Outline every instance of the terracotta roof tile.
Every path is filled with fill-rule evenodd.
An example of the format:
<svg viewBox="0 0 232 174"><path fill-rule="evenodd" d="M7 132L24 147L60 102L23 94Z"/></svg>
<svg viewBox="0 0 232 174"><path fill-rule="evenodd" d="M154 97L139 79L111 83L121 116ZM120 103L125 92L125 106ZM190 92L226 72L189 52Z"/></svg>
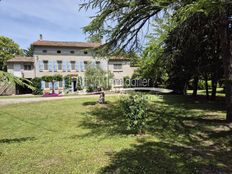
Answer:
<svg viewBox="0 0 232 174"><path fill-rule="evenodd" d="M56 41L51 41L43 40L39 40L31 44L34 46L44 46L59 47L71 47L86 48L96 48L100 46L100 43L96 43L82 42L72 42Z"/></svg>
<svg viewBox="0 0 232 174"><path fill-rule="evenodd" d="M32 57L24 57L20 56L22 57L18 56L16 57L11 59L6 62L10 63L19 62L24 62L33 63L34 62L34 58Z"/></svg>

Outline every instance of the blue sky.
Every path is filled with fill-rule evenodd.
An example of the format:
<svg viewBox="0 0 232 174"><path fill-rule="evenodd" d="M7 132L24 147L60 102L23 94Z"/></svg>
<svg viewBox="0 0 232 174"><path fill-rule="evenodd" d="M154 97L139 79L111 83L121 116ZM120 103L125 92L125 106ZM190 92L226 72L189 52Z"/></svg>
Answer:
<svg viewBox="0 0 232 174"><path fill-rule="evenodd" d="M19 44L21 48L27 48L33 42L39 39L39 34L43 34L43 38L46 40L69 41L86 41L87 36L83 33L82 28L89 23L90 20L89 17L95 15L93 11L79 11L79 4L82 0L1 0L0 5L0 35L6 36L12 38L15 42Z"/></svg>

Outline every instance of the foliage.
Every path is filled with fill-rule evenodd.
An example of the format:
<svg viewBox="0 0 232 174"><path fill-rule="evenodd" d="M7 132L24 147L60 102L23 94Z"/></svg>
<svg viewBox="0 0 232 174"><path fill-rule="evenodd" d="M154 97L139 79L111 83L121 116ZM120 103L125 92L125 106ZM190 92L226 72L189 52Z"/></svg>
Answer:
<svg viewBox="0 0 232 174"><path fill-rule="evenodd" d="M7 63L6 65L7 60L8 60L15 57L17 55L22 55L22 51L19 46L19 45L15 43L12 39L8 38L9 37L0 36L0 70L2 70L6 71L7 69Z"/></svg>
<svg viewBox="0 0 232 174"><path fill-rule="evenodd" d="M21 86L25 86L32 90L36 90L35 89L31 81L26 79L17 77L10 73L6 72L0 70L0 82L10 83L13 84L17 84Z"/></svg>
<svg viewBox="0 0 232 174"><path fill-rule="evenodd" d="M52 76L43 76L41 79L46 82L60 81L64 80L63 79L62 75L56 75Z"/></svg>
<svg viewBox="0 0 232 174"><path fill-rule="evenodd" d="M131 95L128 97L123 97L120 101L123 113L127 120L128 124L128 128L135 131L140 134L143 133L144 133L145 130L144 130L147 124L147 120L148 112L147 114L148 105L148 101L146 97L141 94L134 94L136 95Z"/></svg>
<svg viewBox="0 0 232 174"><path fill-rule="evenodd" d="M89 92L96 91L100 88L104 88L102 89L107 90L111 88L109 81L113 78L113 74L111 72L107 72L103 70L100 66L95 66L89 63L86 68L85 75L85 80L88 93Z"/></svg>
<svg viewBox="0 0 232 174"><path fill-rule="evenodd" d="M82 90L83 88L82 89L83 86L82 81L82 77L78 77L77 80L77 90Z"/></svg>
<svg viewBox="0 0 232 174"><path fill-rule="evenodd" d="M70 89L71 88L72 80L72 76L70 75L68 75L64 77L65 85L65 89Z"/></svg>
<svg viewBox="0 0 232 174"><path fill-rule="evenodd" d="M42 95L41 82L42 79L38 77L35 78L31 80L31 81L33 85L35 87L35 91L34 89L33 94L38 95Z"/></svg>
<svg viewBox="0 0 232 174"><path fill-rule="evenodd" d="M23 50L24 55L27 57L33 57L34 49L32 45L30 45L30 47L26 49Z"/></svg>

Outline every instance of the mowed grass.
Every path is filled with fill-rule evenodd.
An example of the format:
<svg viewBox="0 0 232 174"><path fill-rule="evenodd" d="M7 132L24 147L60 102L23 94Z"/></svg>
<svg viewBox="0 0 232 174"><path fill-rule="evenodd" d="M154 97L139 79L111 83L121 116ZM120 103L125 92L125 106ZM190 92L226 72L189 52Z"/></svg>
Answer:
<svg viewBox="0 0 232 174"><path fill-rule="evenodd" d="M126 128L126 122L119 108L118 97L107 97L107 104L103 105L96 104L96 98L68 99L37 103L10 105L0 107L0 173L78 173L82 174L89 173L139 173L156 173L161 174L170 173L174 174L187 173L232 173L232 154L231 150L232 144L232 125L227 123L223 120L225 116L223 102L208 102L204 99L194 100L188 97L174 96L155 96L149 95L149 116L147 130L145 136L136 136Z"/></svg>

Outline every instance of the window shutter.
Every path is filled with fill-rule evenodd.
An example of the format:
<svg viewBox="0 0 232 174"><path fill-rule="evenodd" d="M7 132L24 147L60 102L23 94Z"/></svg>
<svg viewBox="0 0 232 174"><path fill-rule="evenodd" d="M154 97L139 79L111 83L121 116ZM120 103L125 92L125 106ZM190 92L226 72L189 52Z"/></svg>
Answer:
<svg viewBox="0 0 232 174"><path fill-rule="evenodd" d="M49 88L52 89L53 87L52 82L49 82Z"/></svg>
<svg viewBox="0 0 232 174"><path fill-rule="evenodd" d="M81 77L81 83L83 89L85 86L85 78Z"/></svg>
<svg viewBox="0 0 232 174"><path fill-rule="evenodd" d="M69 60L67 63L67 68L70 73L71 70L71 62Z"/></svg>
<svg viewBox="0 0 232 174"><path fill-rule="evenodd" d="M45 81L41 81L41 89L45 89Z"/></svg>
<svg viewBox="0 0 232 174"><path fill-rule="evenodd" d="M75 65L76 67L76 71L79 72L80 70L80 66L78 65L80 65L78 61L77 60Z"/></svg>
<svg viewBox="0 0 232 174"><path fill-rule="evenodd" d="M57 61L53 61L53 68L56 73L57 71L58 66Z"/></svg>
<svg viewBox="0 0 232 174"><path fill-rule="evenodd" d="M50 73L51 72L53 71L53 66L52 61L49 61L48 64Z"/></svg>
<svg viewBox="0 0 232 174"><path fill-rule="evenodd" d="M38 63L39 67L39 71L42 72L44 69L43 61L41 60L39 60Z"/></svg>
<svg viewBox="0 0 232 174"><path fill-rule="evenodd" d="M96 61L94 61L96 60L92 61L92 66L95 67L96 67Z"/></svg>
<svg viewBox="0 0 232 174"><path fill-rule="evenodd" d="M81 66L81 70L82 72L86 70L85 69L84 61L82 61L80 62Z"/></svg>
<svg viewBox="0 0 232 174"><path fill-rule="evenodd" d="M63 64L63 71L66 72L67 70L67 62L65 61L64 60L62 66Z"/></svg>
<svg viewBox="0 0 232 174"><path fill-rule="evenodd" d="M55 82L54 84L54 88L57 89L58 89L59 82Z"/></svg>

